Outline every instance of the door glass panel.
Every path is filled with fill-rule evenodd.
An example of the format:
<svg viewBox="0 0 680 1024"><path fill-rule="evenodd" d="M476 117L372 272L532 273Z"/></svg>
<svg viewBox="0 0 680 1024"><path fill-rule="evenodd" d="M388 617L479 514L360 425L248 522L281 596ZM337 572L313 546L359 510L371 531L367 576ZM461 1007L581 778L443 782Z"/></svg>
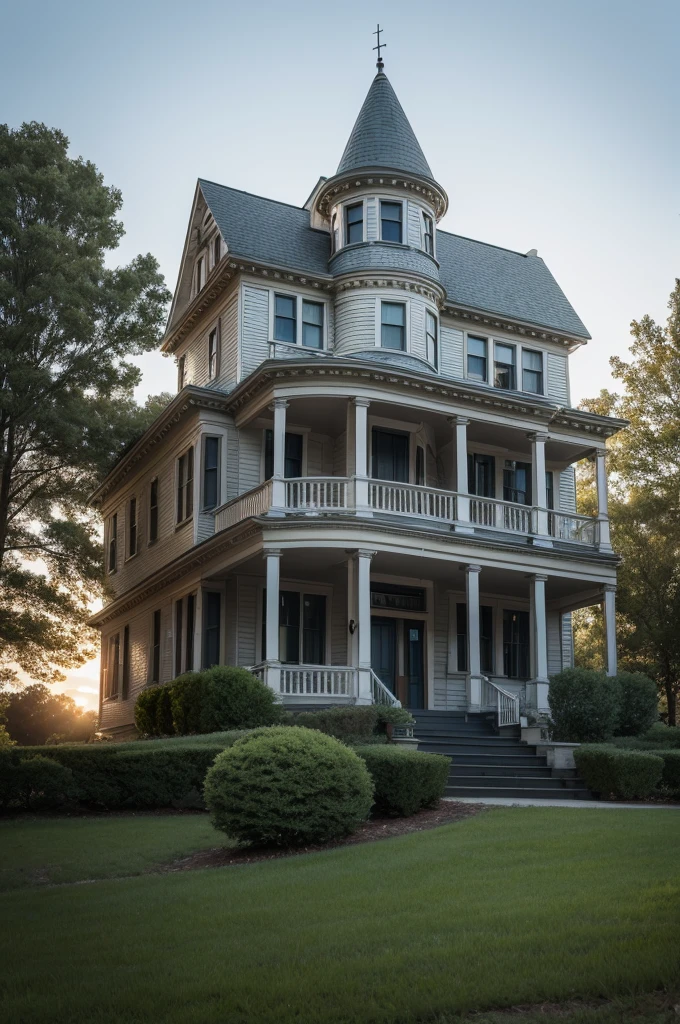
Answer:
<svg viewBox="0 0 680 1024"><path fill-rule="evenodd" d="M503 636L504 674L509 678L527 679L529 675L529 613L525 611L509 610L505 609L503 613Z"/></svg>
<svg viewBox="0 0 680 1024"><path fill-rule="evenodd" d="M470 493L480 497L494 498L495 494L495 456L468 453L468 489Z"/></svg>
<svg viewBox="0 0 680 1024"><path fill-rule="evenodd" d="M398 482L408 482L409 478L409 435L374 429L372 437L372 475L374 479Z"/></svg>
<svg viewBox="0 0 680 1024"><path fill-rule="evenodd" d="M396 619L388 619L373 617L371 621L371 664L374 671L381 681L392 693L396 693Z"/></svg>
<svg viewBox="0 0 680 1024"><path fill-rule="evenodd" d="M503 500L514 503L528 505L532 504L531 489L531 464L506 460L503 475Z"/></svg>
<svg viewBox="0 0 680 1024"><path fill-rule="evenodd" d="M299 592L280 591L279 625L279 642L280 646L279 655L282 663L298 664L300 660L300 596Z"/></svg>
<svg viewBox="0 0 680 1024"><path fill-rule="evenodd" d="M321 595L304 594L303 599L303 664L319 665L325 663L326 596Z"/></svg>
<svg viewBox="0 0 680 1024"><path fill-rule="evenodd" d="M411 708L422 708L424 704L424 634L425 630L424 623L417 621L404 621L404 660L407 679L407 706Z"/></svg>

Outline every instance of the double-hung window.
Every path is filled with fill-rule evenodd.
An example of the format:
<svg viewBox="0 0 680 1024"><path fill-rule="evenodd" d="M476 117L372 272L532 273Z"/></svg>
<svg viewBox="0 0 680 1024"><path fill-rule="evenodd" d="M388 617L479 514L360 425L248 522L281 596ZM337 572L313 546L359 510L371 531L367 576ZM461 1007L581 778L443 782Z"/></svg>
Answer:
<svg viewBox="0 0 680 1024"><path fill-rule="evenodd" d="M213 380L218 374L219 348L219 331L217 326L210 331L208 339L208 379Z"/></svg>
<svg viewBox="0 0 680 1024"><path fill-rule="evenodd" d="M148 543L151 544L156 542L158 538L159 520L159 482L157 477L151 481L149 493L149 536Z"/></svg>
<svg viewBox="0 0 680 1024"><path fill-rule="evenodd" d="M323 304L302 299L302 346L319 350L323 349L324 311Z"/></svg>
<svg viewBox="0 0 680 1024"><path fill-rule="evenodd" d="M279 656L282 663L293 664L320 665L326 661L326 595L321 595L281 590L279 594ZM264 657L266 634L266 590L263 594L262 649Z"/></svg>
<svg viewBox="0 0 680 1024"><path fill-rule="evenodd" d="M209 668L220 663L221 596L219 592L207 592L205 596L205 605L203 639L203 668Z"/></svg>
<svg viewBox="0 0 680 1024"><path fill-rule="evenodd" d="M218 503L219 477L219 457L220 439L216 437L206 437L204 441L203 456L203 509L215 508Z"/></svg>
<svg viewBox="0 0 680 1024"><path fill-rule="evenodd" d="M115 572L117 568L117 514L113 514L109 519L108 534L108 557L107 566L109 574Z"/></svg>
<svg viewBox="0 0 680 1024"><path fill-rule="evenodd" d="M476 337L469 335L467 341L467 374L468 378L486 383L487 379L487 339Z"/></svg>
<svg viewBox="0 0 680 1024"><path fill-rule="evenodd" d="M381 201L380 206L381 228L381 240L386 241L401 243L403 234L402 227L403 207L402 203L385 201Z"/></svg>
<svg viewBox="0 0 680 1024"><path fill-rule="evenodd" d="M532 477L532 469L531 464L512 460L505 460L503 472L503 501L515 503L513 504L532 505L531 483Z"/></svg>
<svg viewBox="0 0 680 1024"><path fill-rule="evenodd" d="M109 638L105 692L106 699L117 699L119 692L120 643L120 634L117 633Z"/></svg>
<svg viewBox="0 0 680 1024"><path fill-rule="evenodd" d="M177 524L181 523L189 519L193 513L193 488L194 450L192 446L178 459L177 472Z"/></svg>
<svg viewBox="0 0 680 1024"><path fill-rule="evenodd" d="M426 344L427 360L438 371L438 326L437 319L431 312L427 311L426 316Z"/></svg>
<svg viewBox="0 0 680 1024"><path fill-rule="evenodd" d="M544 394L543 383L543 357L541 352L527 349L523 349L522 354L522 390L528 392L539 394Z"/></svg>
<svg viewBox="0 0 680 1024"><path fill-rule="evenodd" d="M276 294L275 299L274 322L274 340L293 344L297 343L297 301L295 297Z"/></svg>
<svg viewBox="0 0 680 1024"><path fill-rule="evenodd" d="M137 500L133 496L128 503L128 557L136 556L137 550Z"/></svg>
<svg viewBox="0 0 680 1024"><path fill-rule="evenodd" d="M345 212L345 230L346 244L360 243L364 241L363 214L363 202L346 207Z"/></svg>
<svg viewBox="0 0 680 1024"><path fill-rule="evenodd" d="M381 347L402 351L406 351L406 305L402 303L387 302L383 301L381 305Z"/></svg>
<svg viewBox="0 0 680 1024"><path fill-rule="evenodd" d="M516 353L515 346L502 343L496 341L494 352L494 387L510 390L516 390Z"/></svg>
<svg viewBox="0 0 680 1024"><path fill-rule="evenodd" d="M285 432L284 477L295 479L303 476L303 434ZM264 479L268 480L273 476L274 466L273 430L267 428L265 432Z"/></svg>
<svg viewBox="0 0 680 1024"><path fill-rule="evenodd" d="M503 614L503 667L504 675L510 678L528 679L530 671L530 630L529 615L528 611L504 609Z"/></svg>
<svg viewBox="0 0 680 1024"><path fill-rule="evenodd" d="M434 256L434 232L433 219L427 214L423 212L423 247L426 253Z"/></svg>

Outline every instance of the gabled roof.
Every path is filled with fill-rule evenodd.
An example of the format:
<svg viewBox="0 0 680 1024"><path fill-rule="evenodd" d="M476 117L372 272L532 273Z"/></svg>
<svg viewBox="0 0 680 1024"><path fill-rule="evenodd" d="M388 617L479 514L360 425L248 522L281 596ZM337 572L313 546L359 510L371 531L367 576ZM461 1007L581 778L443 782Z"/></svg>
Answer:
<svg viewBox="0 0 680 1024"><path fill-rule="evenodd" d="M310 228L310 214L307 210L199 179L199 186L231 255L311 273L327 275L330 250L330 237L328 232Z"/></svg>
<svg viewBox="0 0 680 1024"><path fill-rule="evenodd" d="M340 174L362 168L382 168L411 173L434 180L430 168L403 109L386 75L380 70L373 81L349 138L336 173Z"/></svg>
<svg viewBox="0 0 680 1024"><path fill-rule="evenodd" d="M437 257L440 264L440 280L447 293L447 302L480 312L486 312L561 332L571 337L589 339L589 333L541 258L512 251L439 230L437 234ZM310 211L200 179L199 186L232 256L313 275L329 276L330 237L329 232L310 228Z"/></svg>

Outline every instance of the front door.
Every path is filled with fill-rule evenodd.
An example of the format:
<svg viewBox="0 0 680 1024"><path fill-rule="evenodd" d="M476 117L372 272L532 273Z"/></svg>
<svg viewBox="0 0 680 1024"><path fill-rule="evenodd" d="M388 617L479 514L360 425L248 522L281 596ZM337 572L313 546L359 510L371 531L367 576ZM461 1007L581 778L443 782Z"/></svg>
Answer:
<svg viewBox="0 0 680 1024"><path fill-rule="evenodd" d="M407 706L412 709L422 709L424 705L424 642L425 626L422 621L412 620L404 620L404 665L407 688Z"/></svg>
<svg viewBox="0 0 680 1024"><path fill-rule="evenodd" d="M378 677L391 692L396 694L397 660L397 620L392 618L371 617L371 666Z"/></svg>

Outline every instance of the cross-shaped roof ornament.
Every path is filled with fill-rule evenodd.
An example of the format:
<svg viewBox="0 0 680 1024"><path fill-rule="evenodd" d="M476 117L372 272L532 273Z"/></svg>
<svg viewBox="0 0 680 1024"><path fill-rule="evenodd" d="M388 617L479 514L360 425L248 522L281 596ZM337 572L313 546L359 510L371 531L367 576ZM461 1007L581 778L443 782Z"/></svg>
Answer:
<svg viewBox="0 0 680 1024"><path fill-rule="evenodd" d="M378 23L377 29L373 34L377 36L377 46L373 48L373 49L378 51L378 55L377 66L379 72L383 72L384 64L381 57L381 49L386 47L387 44L383 44L380 40L380 36L382 31Z"/></svg>

